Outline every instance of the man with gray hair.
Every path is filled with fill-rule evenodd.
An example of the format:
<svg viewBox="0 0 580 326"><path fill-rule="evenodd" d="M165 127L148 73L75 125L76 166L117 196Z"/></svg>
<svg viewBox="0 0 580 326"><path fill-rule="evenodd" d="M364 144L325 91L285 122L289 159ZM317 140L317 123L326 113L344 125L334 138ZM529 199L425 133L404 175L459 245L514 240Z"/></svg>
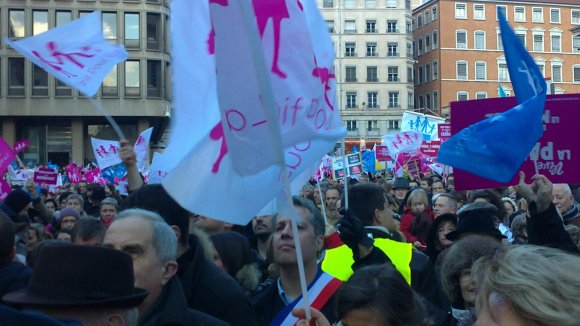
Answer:
<svg viewBox="0 0 580 326"><path fill-rule="evenodd" d="M433 196L433 209L434 217L436 218L441 215L446 213L455 214L457 213L457 199L452 195L445 193L438 193Z"/></svg>
<svg viewBox="0 0 580 326"><path fill-rule="evenodd" d="M129 253L133 259L135 286L148 290L149 294L139 307L140 316L139 325L163 325L167 324L176 325L224 325L226 324L208 315L188 308L179 279L175 276L178 266L176 261L177 243L176 235L170 226L156 213L140 209L128 209L119 214L109 228L105 236L104 245L119 250Z"/></svg>
<svg viewBox="0 0 580 326"><path fill-rule="evenodd" d="M580 227L580 213L574 200L570 186L567 184L553 184L553 188L552 193L553 198L552 202L556 205L562 216L565 225L574 225Z"/></svg>

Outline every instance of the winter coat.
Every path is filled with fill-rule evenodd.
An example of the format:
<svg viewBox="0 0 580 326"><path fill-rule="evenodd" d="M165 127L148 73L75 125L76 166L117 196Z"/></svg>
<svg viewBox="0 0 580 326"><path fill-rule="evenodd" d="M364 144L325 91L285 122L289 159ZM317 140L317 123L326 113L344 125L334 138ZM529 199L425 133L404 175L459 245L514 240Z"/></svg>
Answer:
<svg viewBox="0 0 580 326"><path fill-rule="evenodd" d="M423 246L427 246L427 237L429 229L433 220L433 214L431 210L427 207L425 212L424 212L419 216L417 216L412 213L410 208L406 209L404 214L401 219L401 224L400 228L401 232L406 236L407 242L412 243L419 241Z"/></svg>
<svg viewBox="0 0 580 326"><path fill-rule="evenodd" d="M5 294L25 288L28 284L30 280L32 274L32 270L30 268L19 262L14 261L10 261L0 267L0 300Z"/></svg>

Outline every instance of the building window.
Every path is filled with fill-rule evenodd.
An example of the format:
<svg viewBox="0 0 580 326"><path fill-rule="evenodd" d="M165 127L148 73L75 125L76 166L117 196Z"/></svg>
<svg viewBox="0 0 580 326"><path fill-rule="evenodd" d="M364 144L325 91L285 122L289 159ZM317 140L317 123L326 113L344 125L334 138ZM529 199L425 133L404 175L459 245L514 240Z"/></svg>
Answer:
<svg viewBox="0 0 580 326"><path fill-rule="evenodd" d="M484 62L479 61L475 63L476 73L476 80L486 80L486 63Z"/></svg>
<svg viewBox="0 0 580 326"><path fill-rule="evenodd" d="M431 19L430 12L431 11L427 10L424 15L425 15L425 24L426 24L430 23Z"/></svg>
<svg viewBox="0 0 580 326"><path fill-rule="evenodd" d="M536 63L537 67L541 74L541 75L545 77L545 63L543 62L539 63Z"/></svg>
<svg viewBox="0 0 580 326"><path fill-rule="evenodd" d="M465 101L469 99L469 95L468 92L462 91L458 92L457 93L457 101Z"/></svg>
<svg viewBox="0 0 580 326"><path fill-rule="evenodd" d="M437 6L434 6L432 9L432 19L433 21L437 20L438 16Z"/></svg>
<svg viewBox="0 0 580 326"><path fill-rule="evenodd" d="M432 46L433 49L437 49L438 45L438 33L437 31L433 31L432 36L432 41L433 45Z"/></svg>
<svg viewBox="0 0 580 326"><path fill-rule="evenodd" d="M561 35L559 34L552 34L551 37L551 51L554 52L561 52Z"/></svg>
<svg viewBox="0 0 580 326"><path fill-rule="evenodd" d="M465 61L457 61L456 64L456 79L461 80L467 80L468 78L468 71L467 62Z"/></svg>
<svg viewBox="0 0 580 326"><path fill-rule="evenodd" d="M161 16L156 13L147 13L147 50L161 50Z"/></svg>
<svg viewBox="0 0 580 326"><path fill-rule="evenodd" d="M345 20L344 31L346 33L356 33L356 21L354 20Z"/></svg>
<svg viewBox="0 0 580 326"><path fill-rule="evenodd" d="M497 50L503 50L503 42L501 33L498 32L497 37Z"/></svg>
<svg viewBox="0 0 580 326"><path fill-rule="evenodd" d="M72 21L72 15L71 11L56 11L55 16L55 27L59 27L68 23Z"/></svg>
<svg viewBox="0 0 580 326"><path fill-rule="evenodd" d="M544 21L543 12L543 8L539 7L533 7L532 10L532 22L539 23L543 23Z"/></svg>
<svg viewBox="0 0 580 326"><path fill-rule="evenodd" d="M157 60L147 60L147 97L151 97L160 98L161 96L162 82L161 61Z"/></svg>
<svg viewBox="0 0 580 326"><path fill-rule="evenodd" d="M125 63L125 96L140 96L140 62L138 61L127 60Z"/></svg>
<svg viewBox="0 0 580 326"><path fill-rule="evenodd" d="M417 26L418 28L423 26L423 15L421 14L419 14L417 18Z"/></svg>
<svg viewBox="0 0 580 326"><path fill-rule="evenodd" d="M483 50L486 49L485 31L476 31L475 34L475 49L479 50Z"/></svg>
<svg viewBox="0 0 580 326"><path fill-rule="evenodd" d="M413 68L411 67L407 67L407 83L413 83Z"/></svg>
<svg viewBox="0 0 580 326"><path fill-rule="evenodd" d="M376 21L374 20L367 20L366 23L366 33L375 33L377 32L376 27Z"/></svg>
<svg viewBox="0 0 580 326"><path fill-rule="evenodd" d="M430 83L432 75L431 68L431 64L429 63L428 62L425 66L425 81Z"/></svg>
<svg viewBox="0 0 580 326"><path fill-rule="evenodd" d="M377 0L365 0L365 8L370 9L376 8L377 4Z"/></svg>
<svg viewBox="0 0 580 326"><path fill-rule="evenodd" d="M345 44L345 56L348 57L356 57L356 43L352 42L348 42L346 43Z"/></svg>
<svg viewBox="0 0 580 326"><path fill-rule="evenodd" d="M388 20L387 23L387 33L398 33L397 25L397 21L395 20Z"/></svg>
<svg viewBox="0 0 580 326"><path fill-rule="evenodd" d="M455 3L455 18L458 19L467 19L466 6L466 4L464 3Z"/></svg>
<svg viewBox="0 0 580 326"><path fill-rule="evenodd" d="M509 76L509 72L506 63L499 63L498 66L498 77L499 81L506 81L506 82L510 80Z"/></svg>
<svg viewBox="0 0 580 326"><path fill-rule="evenodd" d="M377 43L371 42L373 43L368 42L370 43L366 43L366 56L369 57L376 57L377 55Z"/></svg>
<svg viewBox="0 0 580 326"><path fill-rule="evenodd" d="M379 131L378 125L378 121L376 120L370 120L368 121L367 122L367 131Z"/></svg>
<svg viewBox="0 0 580 326"><path fill-rule="evenodd" d="M354 66L347 66L346 69L345 78L345 82L357 82L356 71L356 67Z"/></svg>
<svg viewBox="0 0 580 326"><path fill-rule="evenodd" d="M397 0L386 0L386 7L389 8L396 8L397 6ZM406 7L408 1L408 8L406 9L410 9L410 0L406 0Z"/></svg>
<svg viewBox="0 0 580 326"><path fill-rule="evenodd" d="M344 3L345 8L350 9L355 8L355 6L356 0L345 0Z"/></svg>
<svg viewBox="0 0 580 326"><path fill-rule="evenodd" d="M485 5L481 4L474 4L474 19L477 20L485 20Z"/></svg>
<svg viewBox="0 0 580 326"><path fill-rule="evenodd" d="M406 30L407 34L412 34L413 29L412 26L412 22L410 21L406 21Z"/></svg>
<svg viewBox="0 0 580 326"><path fill-rule="evenodd" d="M377 67L375 66L368 66L367 69L367 82L378 82Z"/></svg>
<svg viewBox="0 0 580 326"><path fill-rule="evenodd" d="M399 129L399 121L389 120L389 130L392 130Z"/></svg>
<svg viewBox="0 0 580 326"><path fill-rule="evenodd" d="M418 55L422 55L423 53L423 38L419 38L418 41Z"/></svg>
<svg viewBox="0 0 580 326"><path fill-rule="evenodd" d="M33 14L32 34L37 35L42 33L48 31L48 11L40 10L35 10L34 9Z"/></svg>
<svg viewBox="0 0 580 326"><path fill-rule="evenodd" d="M543 34L534 34L533 37L533 51L539 52L543 52L544 50L544 38Z"/></svg>
<svg viewBox="0 0 580 326"><path fill-rule="evenodd" d="M408 109L414 109L414 97L412 92L408 92L408 98L407 96L408 105Z"/></svg>
<svg viewBox="0 0 580 326"><path fill-rule="evenodd" d="M397 91L390 91L389 93L388 91L389 103L389 108L400 108L399 97L399 92Z"/></svg>
<svg viewBox="0 0 580 326"><path fill-rule="evenodd" d="M346 108L353 109L358 107L357 102L357 96L356 92L346 92Z"/></svg>
<svg viewBox="0 0 580 326"><path fill-rule="evenodd" d="M125 13L124 17L125 19L125 44L127 48L140 48L139 39L140 34L139 19L139 13Z"/></svg>
<svg viewBox="0 0 580 326"><path fill-rule="evenodd" d="M580 83L580 65L574 65L573 68L573 82L576 83Z"/></svg>
<svg viewBox="0 0 580 326"><path fill-rule="evenodd" d="M433 97L433 108L436 112L439 108L438 93L439 92L435 91L433 93L432 99Z"/></svg>
<svg viewBox="0 0 580 326"><path fill-rule="evenodd" d="M33 65L33 81L32 96L48 96L48 75L46 71L36 65Z"/></svg>
<svg viewBox="0 0 580 326"><path fill-rule="evenodd" d="M576 25L580 25L580 10L571 10L571 20L572 24Z"/></svg>
<svg viewBox="0 0 580 326"><path fill-rule="evenodd" d="M576 35L578 36L573 36L572 45L572 52L575 53L580 53L580 35Z"/></svg>
<svg viewBox="0 0 580 326"><path fill-rule="evenodd" d="M102 88L102 95L105 96L118 96L118 74L117 65L115 65L112 70L108 73L106 77L104 78Z"/></svg>
<svg viewBox="0 0 580 326"><path fill-rule="evenodd" d="M388 51L387 54L388 57L397 57L399 56L398 49L398 43L388 43L387 46Z"/></svg>
<svg viewBox="0 0 580 326"><path fill-rule="evenodd" d="M368 100L367 104L367 108L372 109L378 108L378 101L377 103L378 97L378 93L376 92L368 92L367 95L367 100Z"/></svg>
<svg viewBox="0 0 580 326"><path fill-rule="evenodd" d="M103 32L105 39L110 40L117 40L117 13L115 12L103 12L102 15L102 22Z"/></svg>
<svg viewBox="0 0 580 326"><path fill-rule="evenodd" d="M399 80L398 71L398 67L396 66L389 66L388 69L388 77L387 81L390 82L398 82Z"/></svg>
<svg viewBox="0 0 580 326"><path fill-rule="evenodd" d="M559 24L561 22L560 17L560 9L558 8L550 8L550 23L555 23Z"/></svg>
<svg viewBox="0 0 580 326"><path fill-rule="evenodd" d="M9 12L9 38L22 38L26 36L25 28L26 24L25 18L25 14L24 10L20 10L10 9Z"/></svg>
<svg viewBox="0 0 580 326"><path fill-rule="evenodd" d="M411 43L407 43L406 48L406 53L408 58L413 58L413 47Z"/></svg>
<svg viewBox="0 0 580 326"><path fill-rule="evenodd" d="M487 93L485 92L476 92L476 99L486 99L487 97Z"/></svg>
<svg viewBox="0 0 580 326"><path fill-rule="evenodd" d="M419 66L418 71L418 84L420 85L424 83L424 73L423 66Z"/></svg>
<svg viewBox="0 0 580 326"><path fill-rule="evenodd" d="M430 45L431 47L430 40L430 34L426 34L425 37L425 52L429 52L430 50Z"/></svg>
<svg viewBox="0 0 580 326"><path fill-rule="evenodd" d="M323 3L323 8L333 8L334 6L334 1L332 0L324 0Z"/></svg>
<svg viewBox="0 0 580 326"><path fill-rule="evenodd" d="M559 64L552 64L552 81L555 82L562 82L562 66Z"/></svg>
<svg viewBox="0 0 580 326"><path fill-rule="evenodd" d="M419 109L423 109L424 107L424 100L423 96L419 96L418 99L418 107Z"/></svg>
<svg viewBox="0 0 580 326"><path fill-rule="evenodd" d="M437 80L438 78L438 63L437 61L433 61L432 65L433 73L433 80Z"/></svg>
<svg viewBox="0 0 580 326"><path fill-rule="evenodd" d="M521 6L515 6L514 9L514 21L519 22L524 22L526 21L525 12L525 7Z"/></svg>
<svg viewBox="0 0 580 326"><path fill-rule="evenodd" d="M346 124L347 131L357 131L357 121L355 120L348 120L347 119Z"/></svg>
<svg viewBox="0 0 580 326"><path fill-rule="evenodd" d="M431 94L429 93L428 92L425 96L425 104L427 109L430 110L431 110Z"/></svg>
<svg viewBox="0 0 580 326"><path fill-rule="evenodd" d="M24 66L25 58L8 58L8 96L25 96L25 75Z"/></svg>
<svg viewBox="0 0 580 326"><path fill-rule="evenodd" d="M521 43L526 47L526 32L520 32L516 31L515 35L519 38Z"/></svg>
<svg viewBox="0 0 580 326"><path fill-rule="evenodd" d="M496 8L496 15L497 15L496 19L499 20L499 14L501 11L505 17L506 21L508 21L508 17L507 6L503 5L497 5Z"/></svg>
<svg viewBox="0 0 580 326"><path fill-rule="evenodd" d="M457 30L456 33L456 48L461 49L467 49L467 32L464 30Z"/></svg>

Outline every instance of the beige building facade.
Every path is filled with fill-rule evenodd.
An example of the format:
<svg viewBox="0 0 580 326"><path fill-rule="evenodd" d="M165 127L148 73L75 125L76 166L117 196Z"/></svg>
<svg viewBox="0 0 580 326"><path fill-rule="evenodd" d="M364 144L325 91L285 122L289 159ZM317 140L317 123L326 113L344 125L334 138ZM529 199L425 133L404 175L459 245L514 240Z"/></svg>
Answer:
<svg viewBox="0 0 580 326"><path fill-rule="evenodd" d="M124 44L129 55L128 60L116 66L105 79L101 88L94 98L114 117L129 140L134 141L140 132L153 125L154 131L152 142L156 143L168 124L171 106L170 59L168 39L169 9L169 0L0 0L0 33L16 40L35 35L83 16L96 10L101 11L104 35L109 41ZM0 127L2 137L10 144L17 140L28 139L31 145L22 155L22 160L44 165L50 161L61 166L72 160L81 163L94 159L90 138L119 139L101 113L80 93L55 79L23 57L3 41L0 45Z"/></svg>
<svg viewBox="0 0 580 326"><path fill-rule="evenodd" d="M366 139L368 145L378 141L385 132L399 129L403 110L413 110L414 91L412 77L413 67L411 17L411 0L318 0L318 5L331 33L336 52L335 70L337 83L337 98L341 111L342 118L348 131L347 142L355 143L362 139Z"/></svg>
<svg viewBox="0 0 580 326"><path fill-rule="evenodd" d="M415 92L417 108L430 112L435 112L448 117L450 104L454 101L477 99L499 96L499 84L509 97L514 95L510 81L502 45L496 14L498 8L505 12L509 23L534 59L547 81L551 83L551 91L555 94L580 93L580 1L568 0L517 1L513 0L491 1L471 1L432 0L415 9L413 13L415 56Z"/></svg>

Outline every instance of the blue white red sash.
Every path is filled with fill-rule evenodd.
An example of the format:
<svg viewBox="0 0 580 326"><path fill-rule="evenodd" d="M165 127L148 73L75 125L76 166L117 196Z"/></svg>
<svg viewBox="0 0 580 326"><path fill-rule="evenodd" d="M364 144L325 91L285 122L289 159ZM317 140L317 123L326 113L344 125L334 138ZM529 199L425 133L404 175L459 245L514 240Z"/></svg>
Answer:
<svg viewBox="0 0 580 326"><path fill-rule="evenodd" d="M320 311L340 286L343 283L329 274L322 272L318 278L314 282L308 290L308 299L310 306ZM280 325L287 326L293 326L298 322L298 318L292 316L291 311L296 307L300 307L304 305L302 295L284 308L273 320L270 324L270 326L276 326Z"/></svg>

